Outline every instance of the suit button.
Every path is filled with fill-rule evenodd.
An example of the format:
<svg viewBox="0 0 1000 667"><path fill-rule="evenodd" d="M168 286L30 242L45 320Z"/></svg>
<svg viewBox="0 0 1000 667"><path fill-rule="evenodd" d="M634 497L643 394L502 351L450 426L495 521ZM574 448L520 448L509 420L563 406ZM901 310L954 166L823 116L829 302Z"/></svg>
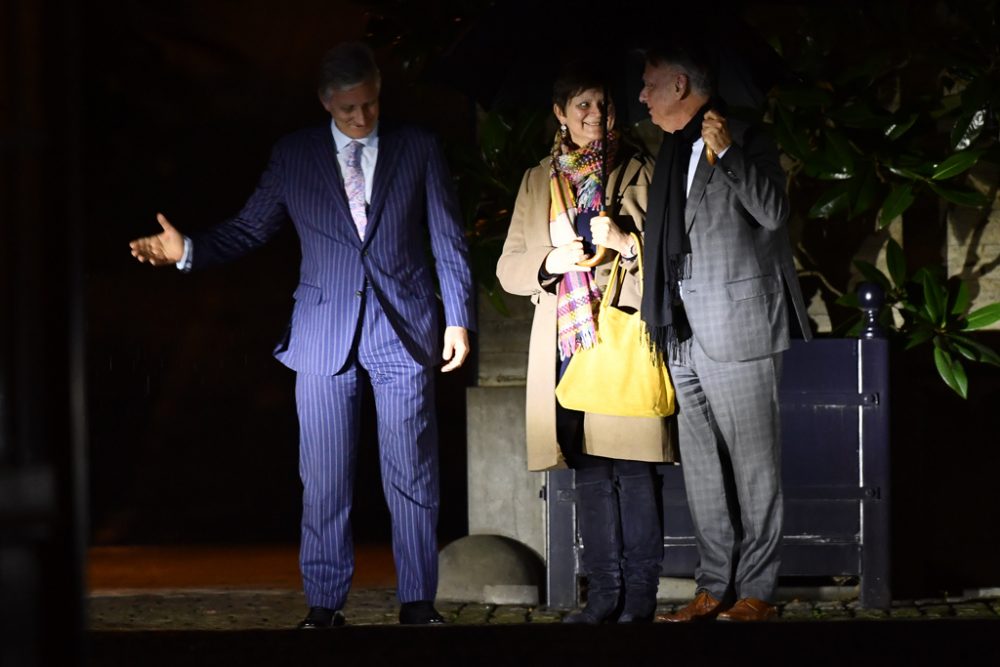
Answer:
<svg viewBox="0 0 1000 667"><path fill-rule="evenodd" d="M361 297L363 294L363 290L356 290L356 293L355 293L357 297Z"/></svg>
<svg viewBox="0 0 1000 667"><path fill-rule="evenodd" d="M366 257L368 254L367 249L363 250L362 251L361 253L362 257Z"/></svg>

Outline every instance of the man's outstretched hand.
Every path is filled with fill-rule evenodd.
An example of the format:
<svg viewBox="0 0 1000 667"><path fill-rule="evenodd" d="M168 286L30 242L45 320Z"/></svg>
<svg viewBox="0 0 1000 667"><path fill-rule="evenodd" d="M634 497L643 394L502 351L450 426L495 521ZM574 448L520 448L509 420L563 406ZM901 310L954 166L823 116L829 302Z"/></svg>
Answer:
<svg viewBox="0 0 1000 667"><path fill-rule="evenodd" d="M154 266L160 266L174 264L180 261L183 255L184 245L183 235L173 227L163 214L157 213L157 221L163 229L162 233L137 239L130 242L131 255L141 262L148 262Z"/></svg>

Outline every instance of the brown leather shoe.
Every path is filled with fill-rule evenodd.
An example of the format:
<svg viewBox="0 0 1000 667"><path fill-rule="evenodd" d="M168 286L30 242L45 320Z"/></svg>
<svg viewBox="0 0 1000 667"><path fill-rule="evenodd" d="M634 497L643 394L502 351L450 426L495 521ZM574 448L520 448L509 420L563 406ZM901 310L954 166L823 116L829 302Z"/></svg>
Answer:
<svg viewBox="0 0 1000 667"><path fill-rule="evenodd" d="M721 608L721 603L706 591L702 590L696 596L690 603L683 608L672 614L662 614L657 616L657 621L670 622L689 622L694 621L709 620L716 617L719 613Z"/></svg>
<svg viewBox="0 0 1000 667"><path fill-rule="evenodd" d="M751 622L764 621L772 619L777 617L777 607L757 598L744 598L737 601L734 606L727 610L718 614L717 620L722 621Z"/></svg>

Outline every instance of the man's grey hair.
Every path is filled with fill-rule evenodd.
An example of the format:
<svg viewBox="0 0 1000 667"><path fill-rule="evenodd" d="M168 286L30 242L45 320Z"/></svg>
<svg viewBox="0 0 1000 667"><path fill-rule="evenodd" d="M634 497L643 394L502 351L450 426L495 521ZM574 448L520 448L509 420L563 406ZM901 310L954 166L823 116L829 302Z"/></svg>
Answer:
<svg viewBox="0 0 1000 667"><path fill-rule="evenodd" d="M380 85L380 74L371 48L361 42L345 42L336 46L325 54L320 65L317 86L320 97L328 97L332 91L349 89L367 81L373 81Z"/></svg>
<svg viewBox="0 0 1000 667"><path fill-rule="evenodd" d="M680 70L687 76L692 89L697 93L711 97L715 91L715 74L710 59L701 48L687 44L683 44L675 42L653 46L644 52L644 56L647 63L655 67L663 65L669 65Z"/></svg>

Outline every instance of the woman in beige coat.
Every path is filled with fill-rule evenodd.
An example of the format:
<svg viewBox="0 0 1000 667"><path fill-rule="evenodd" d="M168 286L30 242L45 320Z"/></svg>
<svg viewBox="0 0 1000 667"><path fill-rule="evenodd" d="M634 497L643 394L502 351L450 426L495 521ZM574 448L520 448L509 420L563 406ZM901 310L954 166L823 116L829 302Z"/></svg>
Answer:
<svg viewBox="0 0 1000 667"><path fill-rule="evenodd" d="M566 617L566 623L651 622L655 610L657 585L663 546L654 463L670 460L668 423L664 419L609 416L568 410L557 403L554 388L575 351L596 344L598 305L617 252L626 271L618 307L639 309L640 299L635 235L641 236L652 164L648 157L625 143L614 130L614 107L608 112L608 172L606 192L602 192L601 174L605 83L593 68L578 64L568 69L554 84L553 110L560 125L551 155L525 173L497 271L502 288L513 294L529 296L535 306L529 351L526 416L529 469L574 468L578 526L583 545L582 561L588 580L586 607ZM609 249L604 261L593 269L577 265L594 251L591 242Z"/></svg>

